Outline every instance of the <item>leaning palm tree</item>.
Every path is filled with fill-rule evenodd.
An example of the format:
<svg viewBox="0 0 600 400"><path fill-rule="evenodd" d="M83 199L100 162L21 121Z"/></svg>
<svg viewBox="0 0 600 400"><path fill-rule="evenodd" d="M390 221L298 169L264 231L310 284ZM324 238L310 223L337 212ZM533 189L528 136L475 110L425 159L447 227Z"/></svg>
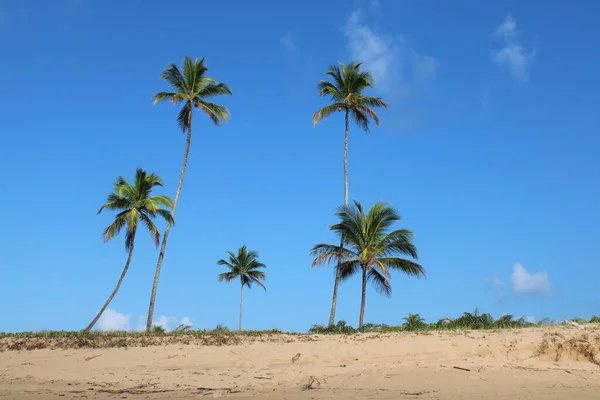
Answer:
<svg viewBox="0 0 600 400"><path fill-rule="evenodd" d="M160 233L152 220L158 216L162 218L169 224L174 224L173 216L169 211L174 202L167 196L151 196L153 189L157 186L163 186L162 179L154 174L149 174L138 167L133 185L127 182L123 177L119 177L114 185L114 192L109 194L106 203L99 208L98 215L105 209L119 211L114 220L103 232L104 242L108 242L120 233L124 227L126 231L125 247L128 252L128 257L122 273L115 288L102 308L90 324L84 330L90 331L97 322L118 291L127 272L132 258L137 230L140 223L148 230L154 241L156 247L159 247Z"/></svg>
<svg viewBox="0 0 600 400"><path fill-rule="evenodd" d="M243 290L245 286L251 288L252 283L256 283L266 291L266 286L262 283L266 278L265 273L258 268L265 268L266 265L258 261L258 253L255 251L248 251L245 245L238 250L237 255L228 250L229 258L229 262L221 258L216 264L227 267L228 271L218 275L219 282L230 282L239 278L241 284L239 320L239 330L242 331Z"/></svg>
<svg viewBox="0 0 600 400"><path fill-rule="evenodd" d="M182 166L178 185L175 195L171 212L174 217L183 184L191 142L193 108L197 109L206 115L218 127L222 121L226 122L229 118L229 113L226 107L205 100L218 95L230 95L231 91L226 83L218 83L215 79L205 76L207 69L204 58L192 60L189 56L185 56L182 73L176 65L172 63L164 70L160 77L168 82L173 91L156 93L153 100L153 105L166 100L174 104L184 103L177 118L178 126L187 134ZM167 225L163 238L157 263L149 307L146 329L151 330L158 284L169 232L172 225Z"/></svg>
<svg viewBox="0 0 600 400"><path fill-rule="evenodd" d="M388 106L381 98L365 96L362 91L373 86L373 80L369 72L359 70L362 64L352 61L347 66L342 63L330 66L326 73L333 79L333 83L322 79L318 85L319 95L327 98L333 103L315 112L313 116L313 124L315 125L335 112L343 112L345 117L344 156L343 160L344 170L344 205L348 205L348 152L349 130L349 116L353 119L361 129L368 132L371 119L379 127L379 119L372 107L382 107L387 108ZM336 312L338 288L340 280L340 271L337 267L334 285L332 305L330 315L329 326L333 326Z"/></svg>
<svg viewBox="0 0 600 400"><path fill-rule="evenodd" d="M390 270L399 270L409 275L418 276L425 276L424 268L415 262L407 259L396 257L401 254L417 259L417 248L412 244L413 236L411 230L401 229L387 233L393 223L402 219L395 210L383 202L375 203L365 215L362 205L358 201L354 201L354 207L342 206L336 214L342 220L329 228L342 238L342 246L327 244L319 244L313 247L311 254L314 258L312 266L336 262L340 273L340 277L342 281L351 277L360 271L362 276L362 292L359 322L359 328L363 328L366 299L367 282L371 281L374 285L376 290L384 295L391 296L392 288L389 281L391 277Z"/></svg>

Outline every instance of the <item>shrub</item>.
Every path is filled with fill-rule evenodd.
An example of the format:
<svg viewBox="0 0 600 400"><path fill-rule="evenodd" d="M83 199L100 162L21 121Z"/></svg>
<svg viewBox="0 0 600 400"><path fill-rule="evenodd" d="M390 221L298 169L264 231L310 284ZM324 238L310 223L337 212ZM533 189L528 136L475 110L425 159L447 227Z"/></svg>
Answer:
<svg viewBox="0 0 600 400"><path fill-rule="evenodd" d="M352 334L358 332L355 328L349 325L346 325L346 322L344 320L340 320L336 325L332 326L327 326L316 324L309 329L309 333L316 334Z"/></svg>
<svg viewBox="0 0 600 400"><path fill-rule="evenodd" d="M427 324L426 324L424 319L418 314L413 314L409 313L408 317L403 318L405 322L402 326L405 330L409 331L413 331L422 330L426 328L427 328Z"/></svg>

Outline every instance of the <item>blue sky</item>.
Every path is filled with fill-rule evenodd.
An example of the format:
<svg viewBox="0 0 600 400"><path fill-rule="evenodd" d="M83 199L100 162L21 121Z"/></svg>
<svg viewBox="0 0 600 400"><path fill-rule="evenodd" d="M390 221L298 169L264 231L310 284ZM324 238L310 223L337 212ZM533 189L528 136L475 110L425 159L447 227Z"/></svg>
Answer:
<svg viewBox="0 0 600 400"><path fill-rule="evenodd" d="M231 121L218 129L197 114L188 171L167 251L157 301L156 318L172 328L185 318L198 328L237 324L239 286L217 283L217 260L244 244L259 251L268 268L267 293L256 287L245 295L244 326L248 329L276 328L303 331L328 319L333 281L332 269L311 270L309 251L315 243L336 241L328 229L336 207L343 202L343 117L335 116L313 128L311 114L327 103L316 95L316 85L329 64L359 58L374 75L376 88L372 93L388 100L391 108L380 111L381 126L368 135L350 126L350 196L366 205L385 199L404 216L398 226L413 229L427 280L394 275L392 299L368 291L366 321L398 324L411 311L432 320L479 308L496 316L506 313L537 318L589 317L599 313L600 174L597 94L600 88L597 15L600 6L594 1L521 2L439 1L182 1L172 10L159 1L4 1L0 2L0 84L1 176L0 216L4 224L0 234L0 331L83 328L100 308L116 282L126 258L122 236L104 245L100 234L113 215L95 215L119 174L131 179L137 166L164 176L166 194L174 195L185 139L175 123L178 109L168 104L151 106L152 93L168 88L158 75L170 61L180 64L185 54L206 58L210 76L230 84L234 95L218 100L230 108ZM148 236L139 236L130 272L101 326L136 329L146 315L157 252ZM360 302L359 277L341 286L338 317L356 326Z"/></svg>

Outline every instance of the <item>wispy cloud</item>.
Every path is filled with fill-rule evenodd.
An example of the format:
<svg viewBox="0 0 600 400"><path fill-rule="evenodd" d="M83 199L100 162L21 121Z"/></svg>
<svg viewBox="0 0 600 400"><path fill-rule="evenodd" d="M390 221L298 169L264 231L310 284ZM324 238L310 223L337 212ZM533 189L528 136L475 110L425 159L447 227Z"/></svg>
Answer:
<svg viewBox="0 0 600 400"><path fill-rule="evenodd" d="M418 84L433 79L437 73L438 62L435 58L419 54L416 50L409 46L405 38L401 34L383 33L378 33L364 21L364 17L360 9L352 12L343 30L347 40L347 45L352 59L362 62L364 67L373 75L376 90L387 92L392 91L399 92L405 97Z"/></svg>
<svg viewBox="0 0 600 400"><path fill-rule="evenodd" d="M498 276L494 275L488 281L487 279L487 283L491 285L492 291L494 296L496 300L500 301L504 299L505 297L505 286L504 281L499 278Z"/></svg>
<svg viewBox="0 0 600 400"><path fill-rule="evenodd" d="M130 330L130 325L131 315L120 313L113 309L106 309L98 321L97 326L98 329L104 331L126 330Z"/></svg>
<svg viewBox="0 0 600 400"><path fill-rule="evenodd" d="M292 31L288 31L280 38L280 42L283 46L285 51L289 54L295 54L297 50L297 47L293 37Z"/></svg>
<svg viewBox="0 0 600 400"><path fill-rule="evenodd" d="M521 264L518 263L513 266L513 271L511 277L512 288L515 295L545 295L551 293L551 285L547 271L540 271L533 273L528 272Z"/></svg>
<svg viewBox="0 0 600 400"><path fill-rule="evenodd" d="M532 63L534 59L534 52L527 52L521 43L517 29L517 24L515 19L511 15L507 15L503 23L495 29L495 37L503 40L504 46L500 49L492 51L492 61L500 66L507 67L514 78L519 81L524 82L528 80Z"/></svg>

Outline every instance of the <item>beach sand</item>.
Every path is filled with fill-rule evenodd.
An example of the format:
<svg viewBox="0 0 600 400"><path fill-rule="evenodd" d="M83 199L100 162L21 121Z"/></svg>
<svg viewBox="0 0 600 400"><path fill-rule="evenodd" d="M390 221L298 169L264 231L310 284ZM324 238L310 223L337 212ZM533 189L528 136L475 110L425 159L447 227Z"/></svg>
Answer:
<svg viewBox="0 0 600 400"><path fill-rule="evenodd" d="M599 399L600 392L600 327L587 326L585 330L569 327L556 327L493 331L446 331L442 332L341 335L292 335L278 334L244 338L235 345L211 346L197 344L183 337L176 343L139 347L70 349L6 350L0 353L0 397L11 399L177 399L200 398L263 399L523 399ZM15 339L5 339L0 348L7 348Z"/></svg>

